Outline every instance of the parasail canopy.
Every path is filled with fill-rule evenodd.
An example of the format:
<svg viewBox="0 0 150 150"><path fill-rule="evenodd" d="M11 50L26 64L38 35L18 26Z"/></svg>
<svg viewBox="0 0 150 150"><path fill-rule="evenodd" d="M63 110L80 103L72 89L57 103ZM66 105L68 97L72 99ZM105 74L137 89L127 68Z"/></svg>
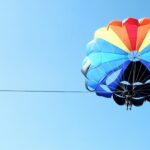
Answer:
<svg viewBox="0 0 150 150"><path fill-rule="evenodd" d="M144 101L149 99L150 91L150 18L144 18L138 20L134 18L128 18L122 21L115 20L111 22L105 27L99 29L95 32L94 39L88 43L86 50L86 56L83 62L82 71L86 78L86 85L87 89L94 92L98 95L110 98L113 95L114 100L119 104L122 105L126 103L134 104L136 106L142 105Z"/></svg>

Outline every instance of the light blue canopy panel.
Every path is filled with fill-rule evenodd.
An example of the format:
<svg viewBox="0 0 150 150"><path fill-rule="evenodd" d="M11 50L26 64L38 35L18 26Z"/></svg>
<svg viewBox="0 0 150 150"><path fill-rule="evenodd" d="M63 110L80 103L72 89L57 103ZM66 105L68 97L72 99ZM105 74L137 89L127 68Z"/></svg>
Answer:
<svg viewBox="0 0 150 150"><path fill-rule="evenodd" d="M90 65L85 75L87 79L87 85L88 89L95 91L98 95L103 95L101 96L109 97L112 95L112 91L117 85L124 71L130 62L128 58L128 53L125 52L119 48L110 43L107 42L107 41L100 39L95 39L88 44L87 49L87 55L84 61L83 65L86 64L87 61L90 61Z"/></svg>
<svg viewBox="0 0 150 150"><path fill-rule="evenodd" d="M111 53L114 54L127 55L128 53L124 51L118 47L117 47L114 45L102 39L98 38L97 38L93 40L87 44L86 50L86 54L87 56L92 53L95 52Z"/></svg>

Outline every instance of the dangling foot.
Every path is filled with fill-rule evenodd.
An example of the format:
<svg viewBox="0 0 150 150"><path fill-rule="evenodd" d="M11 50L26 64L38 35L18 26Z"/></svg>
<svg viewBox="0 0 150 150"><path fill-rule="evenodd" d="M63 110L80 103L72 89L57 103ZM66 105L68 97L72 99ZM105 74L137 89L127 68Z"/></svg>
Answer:
<svg viewBox="0 0 150 150"><path fill-rule="evenodd" d="M129 102L127 100L126 104L126 108L128 111L129 106Z"/></svg>
<svg viewBox="0 0 150 150"><path fill-rule="evenodd" d="M130 112L132 108L132 104L130 104Z"/></svg>

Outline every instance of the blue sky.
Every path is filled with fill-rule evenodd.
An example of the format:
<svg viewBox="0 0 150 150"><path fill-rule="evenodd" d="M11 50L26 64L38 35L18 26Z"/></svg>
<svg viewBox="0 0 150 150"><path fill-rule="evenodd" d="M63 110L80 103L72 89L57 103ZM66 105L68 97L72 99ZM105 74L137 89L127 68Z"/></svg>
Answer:
<svg viewBox="0 0 150 150"><path fill-rule="evenodd" d="M44 90L85 90L84 83L84 78L80 71L82 61L85 56L85 45L93 38L93 34L98 27L105 26L110 20L119 19L123 19L127 17L134 17L138 18L145 17L149 17L149 8L150 2L145 0L128 0L124 1L118 0L108 0L104 1L96 0L91 1L87 0L8 0L1 0L0 5L0 89L21 89ZM143 150L149 150L149 145L150 131L149 129L150 123L148 115L150 112L150 104L148 103L141 107L137 108L134 107L132 111L126 111L126 109L117 105L110 99L98 97L94 94L85 94L27 93L0 93L0 149L3 150L111 150L125 150L130 149Z"/></svg>

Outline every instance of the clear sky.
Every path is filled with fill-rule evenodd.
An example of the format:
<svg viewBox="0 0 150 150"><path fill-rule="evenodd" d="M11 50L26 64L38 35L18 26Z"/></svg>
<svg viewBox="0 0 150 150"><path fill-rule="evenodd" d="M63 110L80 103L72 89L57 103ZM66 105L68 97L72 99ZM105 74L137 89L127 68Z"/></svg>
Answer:
<svg viewBox="0 0 150 150"><path fill-rule="evenodd" d="M85 56L85 45L93 38L93 34L97 28L104 26L110 21L116 19L123 19L127 17L137 17L135 18L150 17L149 12L150 0L140 0L85 0L0 0L0 89L21 89L44 90L85 90L84 83L84 78L80 71L82 61ZM112 99L107 99L99 97L94 94L85 94L27 93L0 93L0 150L128 150L149 150L150 128L150 121L149 117L150 111L150 103L145 103L143 107L134 108L130 111L126 111L125 107L121 107L115 104Z"/></svg>

